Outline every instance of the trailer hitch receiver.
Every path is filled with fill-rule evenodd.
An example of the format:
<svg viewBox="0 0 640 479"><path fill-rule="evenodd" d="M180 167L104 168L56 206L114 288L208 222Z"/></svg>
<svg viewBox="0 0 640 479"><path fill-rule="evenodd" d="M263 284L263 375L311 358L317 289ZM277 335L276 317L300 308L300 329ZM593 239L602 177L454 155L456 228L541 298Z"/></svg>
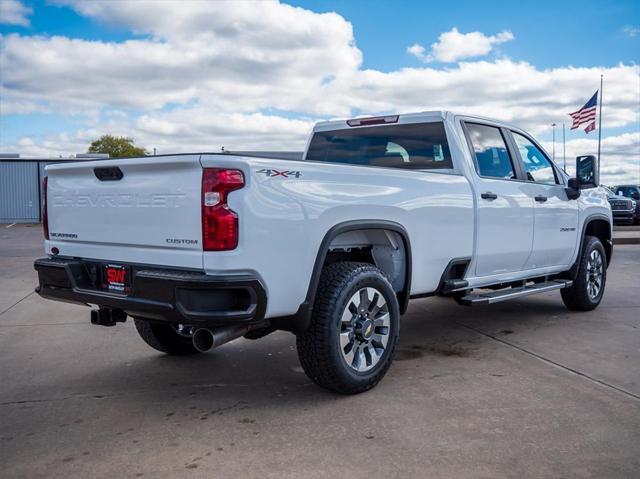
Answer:
<svg viewBox="0 0 640 479"><path fill-rule="evenodd" d="M124 323L126 321L127 315L125 312L119 309L109 308L99 308L101 309L91 311L91 323L95 325L105 326L109 327L114 326L120 322Z"/></svg>

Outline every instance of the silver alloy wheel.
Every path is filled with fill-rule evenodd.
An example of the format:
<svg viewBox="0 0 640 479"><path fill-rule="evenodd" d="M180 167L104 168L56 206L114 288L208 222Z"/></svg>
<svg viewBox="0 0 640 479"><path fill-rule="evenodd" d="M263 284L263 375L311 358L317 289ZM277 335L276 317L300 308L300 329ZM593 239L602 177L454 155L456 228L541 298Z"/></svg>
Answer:
<svg viewBox="0 0 640 479"><path fill-rule="evenodd" d="M586 271L587 278L587 291L589 298L593 300L597 299L602 289L603 283L603 259L601 253L597 250L594 249L589 255Z"/></svg>
<svg viewBox="0 0 640 479"><path fill-rule="evenodd" d="M382 293L373 287L367 287L359 290L351 297L346 306L341 317L339 338L342 355L346 363L354 370L358 372L364 372L373 368L380 360L384 354L388 343L390 332L390 315L387 303Z"/></svg>

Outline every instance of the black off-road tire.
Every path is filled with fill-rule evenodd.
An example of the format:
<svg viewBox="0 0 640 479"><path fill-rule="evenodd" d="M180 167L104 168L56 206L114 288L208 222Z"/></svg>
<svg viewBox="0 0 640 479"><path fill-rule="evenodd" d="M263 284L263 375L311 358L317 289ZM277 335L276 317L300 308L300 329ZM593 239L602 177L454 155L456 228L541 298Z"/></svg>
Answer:
<svg viewBox="0 0 640 479"><path fill-rule="evenodd" d="M304 370L308 377L319 386L343 394L357 394L371 389L383 378L391 364L398 339L400 324L400 315L397 297L388 279L382 271L371 264L350 262L338 262L325 267L321 275L313 308L310 326L305 332L297 334L297 347L299 359ZM390 320L389 334L386 347L376 365L370 370L363 372L356 371L347 364L340 349L340 332L342 315L353 295L365 287L374 288L381 293L387 304Z"/></svg>
<svg viewBox="0 0 640 479"><path fill-rule="evenodd" d="M607 264L606 254L603 246L598 237L586 236L583 243L578 269L577 276L571 287L562 289L561 294L562 299L566 307L571 310L582 311L589 311L595 309L600 303L604 294L606 283ZM602 278L600 292L594 297L590 296L588 289L589 276L588 271L588 265L589 259L593 251L597 251L602 259Z"/></svg>
<svg viewBox="0 0 640 479"><path fill-rule="evenodd" d="M179 335L171 325L153 322L142 318L134 318L135 326L141 338L150 346L158 351L172 355L189 355L198 353L193 344L191 338L185 336Z"/></svg>

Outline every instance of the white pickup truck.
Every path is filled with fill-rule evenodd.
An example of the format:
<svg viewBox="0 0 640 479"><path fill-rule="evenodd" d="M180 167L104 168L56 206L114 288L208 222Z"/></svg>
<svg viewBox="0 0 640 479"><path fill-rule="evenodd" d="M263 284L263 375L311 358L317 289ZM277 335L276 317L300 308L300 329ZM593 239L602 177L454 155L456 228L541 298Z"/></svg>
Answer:
<svg viewBox="0 0 640 479"><path fill-rule="evenodd" d="M410 299L434 295L447 296L464 305L490 303L558 289L568 309L591 310L601 302L612 251L612 216L606 194L598 186L598 167L593 156L577 157L577 178L569 178L530 135L515 126L492 120L439 111L318 123L315 127L302 161L203 153L56 164L47 167L44 229L46 257L34 263L39 275L38 293L46 298L92 305L91 322L109 327L131 316L142 339L157 350L175 355L203 352L240 336L256 339L279 329L296 333L299 357L306 374L319 385L343 393L358 393L373 387L389 369L400 332L400 319Z"/></svg>

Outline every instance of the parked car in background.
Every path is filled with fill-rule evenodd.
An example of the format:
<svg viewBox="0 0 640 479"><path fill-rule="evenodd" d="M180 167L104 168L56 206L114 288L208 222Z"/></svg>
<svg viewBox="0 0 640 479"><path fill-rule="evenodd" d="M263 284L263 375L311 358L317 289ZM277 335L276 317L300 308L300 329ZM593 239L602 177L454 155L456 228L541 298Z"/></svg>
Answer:
<svg viewBox="0 0 640 479"><path fill-rule="evenodd" d="M620 185L616 186L614 190L616 195L625 197L630 198L635 201L636 205L635 210L635 224L640 224L640 185Z"/></svg>
<svg viewBox="0 0 640 479"><path fill-rule="evenodd" d="M607 187L603 187L606 191L608 195L608 200L612 210L614 224L634 224L636 217L637 202L629 198L615 194L613 190Z"/></svg>

